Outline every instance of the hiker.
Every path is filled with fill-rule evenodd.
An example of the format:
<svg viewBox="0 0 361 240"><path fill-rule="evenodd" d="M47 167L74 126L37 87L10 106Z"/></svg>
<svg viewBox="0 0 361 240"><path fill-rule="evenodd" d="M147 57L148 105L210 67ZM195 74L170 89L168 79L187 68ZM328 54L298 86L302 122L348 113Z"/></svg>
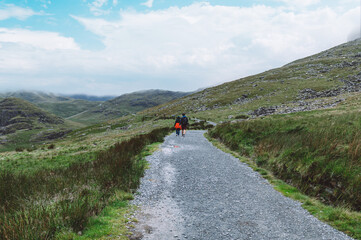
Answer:
<svg viewBox="0 0 361 240"><path fill-rule="evenodd" d="M184 112L182 115L181 121L182 135L184 137L185 137L187 126L188 128L188 119L185 114Z"/></svg>
<svg viewBox="0 0 361 240"><path fill-rule="evenodd" d="M181 128L181 120L180 116L178 116L175 121L174 128L175 126L176 132L176 136L179 136Z"/></svg>

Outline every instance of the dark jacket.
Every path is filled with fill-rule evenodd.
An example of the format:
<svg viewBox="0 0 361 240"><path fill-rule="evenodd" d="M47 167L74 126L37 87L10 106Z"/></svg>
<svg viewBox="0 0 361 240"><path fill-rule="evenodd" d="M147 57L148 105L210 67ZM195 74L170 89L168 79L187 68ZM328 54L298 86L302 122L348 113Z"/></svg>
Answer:
<svg viewBox="0 0 361 240"><path fill-rule="evenodd" d="M188 124L188 118L185 116L184 115L181 119L181 125L183 126L187 126Z"/></svg>

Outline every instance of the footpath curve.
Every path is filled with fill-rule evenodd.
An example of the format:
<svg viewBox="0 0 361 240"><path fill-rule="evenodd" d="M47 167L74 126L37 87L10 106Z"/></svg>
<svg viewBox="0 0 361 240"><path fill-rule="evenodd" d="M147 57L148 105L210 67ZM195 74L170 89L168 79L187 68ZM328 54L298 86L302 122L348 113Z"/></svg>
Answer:
<svg viewBox="0 0 361 240"><path fill-rule="evenodd" d="M147 158L150 164L150 168L146 172L133 204L140 206L136 216L139 221L135 229L134 239L169 240L174 239L221 240L230 239L248 239L259 240L263 239L306 240L342 240L351 238L316 219L301 207L300 203L285 197L280 193L273 189L270 184L248 166L232 156L216 148L203 136L204 131L188 131L185 138L177 137L173 134L167 137L159 150Z"/></svg>

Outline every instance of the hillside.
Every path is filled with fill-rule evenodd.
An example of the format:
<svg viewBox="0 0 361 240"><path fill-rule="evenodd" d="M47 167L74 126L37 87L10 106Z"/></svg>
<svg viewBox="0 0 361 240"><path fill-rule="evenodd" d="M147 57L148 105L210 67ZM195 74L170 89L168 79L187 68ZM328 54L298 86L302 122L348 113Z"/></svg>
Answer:
<svg viewBox="0 0 361 240"><path fill-rule="evenodd" d="M30 145L34 143L58 138L64 135L68 131L64 120L61 118L47 112L24 100L15 98L6 98L0 101L0 109L1 113L0 120L0 149L8 148L12 149L20 146L21 145Z"/></svg>
<svg viewBox="0 0 361 240"><path fill-rule="evenodd" d="M186 112L199 118L207 119L217 121L235 120L237 118L244 118L261 116L279 113L287 113L334 107L341 102L345 101L351 93L360 93L361 83L361 40L359 39L341 45L315 55L293 62L282 67L230 82L198 92L169 103L144 111L142 114L151 116L160 115L172 115Z"/></svg>
<svg viewBox="0 0 361 240"><path fill-rule="evenodd" d="M59 96L51 93L35 92L19 91L17 92L0 93L0 98L7 98L11 97L18 98L28 101L43 109L44 110L63 118L69 117L94 107L100 104L102 102L97 102L88 100L78 99L74 99L70 97L64 96Z"/></svg>
<svg viewBox="0 0 361 240"><path fill-rule="evenodd" d="M135 92L131 93L122 95L118 97L105 102L91 109L72 117L68 118L69 119L76 122L87 123L97 123L103 121L119 118L119 117L138 112L148 108L156 106L179 98L187 95L190 93L180 92L176 92L160 90L148 90L146 91Z"/></svg>

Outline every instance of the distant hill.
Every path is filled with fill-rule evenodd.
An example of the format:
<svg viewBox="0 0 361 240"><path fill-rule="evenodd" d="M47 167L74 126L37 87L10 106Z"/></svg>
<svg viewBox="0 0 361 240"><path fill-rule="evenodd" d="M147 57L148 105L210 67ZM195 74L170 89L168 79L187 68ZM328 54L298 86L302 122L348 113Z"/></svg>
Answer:
<svg viewBox="0 0 361 240"><path fill-rule="evenodd" d="M70 99L62 96L58 96L51 93L47 93L36 91L15 91L17 92L12 92L0 93L0 97L5 98L11 98L9 97L22 99L30 102L33 103L52 102L57 102L66 101Z"/></svg>
<svg viewBox="0 0 361 240"><path fill-rule="evenodd" d="M350 96L361 93L361 38L341 45L315 55L295 61L280 68L274 69L255 75L240 79L217 86L205 89L172 102L166 103L144 111L140 114L153 116L160 115L174 115L183 112L205 119L216 121L229 121L273 114L288 113L318 109L329 108L343 102Z"/></svg>
<svg viewBox="0 0 361 240"><path fill-rule="evenodd" d="M122 95L118 97L105 102L89 110L69 118L68 119L78 122L89 123L96 123L102 121L114 119L122 116L144 110L144 109L156 106L179 98L187 95L190 93L182 92L177 92L161 90L149 90L145 91L135 92L131 93Z"/></svg>
<svg viewBox="0 0 361 240"><path fill-rule="evenodd" d="M0 145L11 145L14 147L21 145L28 145L35 142L50 140L58 138L64 135L68 131L64 119L51 114L24 100L16 98L6 98L0 101L0 109L1 113L0 118Z"/></svg>
<svg viewBox="0 0 361 240"><path fill-rule="evenodd" d="M58 116L65 118L80 113L96 106L102 102L96 102L87 100L75 99L65 96L59 96L51 93L35 92L21 91L16 92L0 93L0 98L6 98L13 97L22 99L30 102L45 110Z"/></svg>
<svg viewBox="0 0 361 240"><path fill-rule="evenodd" d="M117 96L95 96L83 94L76 94L72 95L65 95L63 96L69 97L73 99L83 100L90 101L101 101L101 102L110 100L116 97Z"/></svg>

